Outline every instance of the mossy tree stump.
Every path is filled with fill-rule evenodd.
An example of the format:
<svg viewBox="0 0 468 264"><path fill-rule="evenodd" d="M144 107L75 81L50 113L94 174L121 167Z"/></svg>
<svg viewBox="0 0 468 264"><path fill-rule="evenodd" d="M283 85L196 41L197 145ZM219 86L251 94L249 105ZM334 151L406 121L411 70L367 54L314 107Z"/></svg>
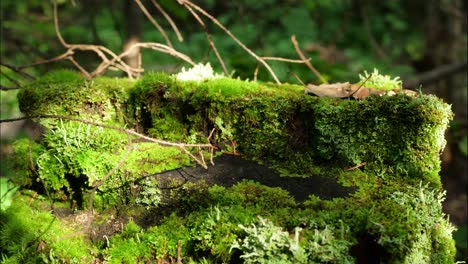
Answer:
<svg viewBox="0 0 468 264"><path fill-rule="evenodd" d="M440 166L439 156L445 145L444 133L452 116L451 107L432 95L371 96L363 100L337 99L306 95L302 86L252 82L223 78L199 82L180 81L165 73L152 73L135 82L124 79L99 78L89 81L72 72L60 71L43 77L22 89L18 96L22 112L30 116L63 116L82 119L109 126L133 129L150 137L173 142L192 143L209 143L216 147L215 156L223 154L253 162L264 169L264 182L268 182L268 173L296 178L294 185L318 177L329 179L339 188L351 188L349 193L330 199L314 192L304 201L291 201L268 188L248 182L228 187L212 187L191 183L192 191L170 192L172 198L184 197L175 211L181 218L188 216L179 227L190 228L195 216L209 218L216 207L217 221L233 222L218 229L216 220L208 229L221 236L206 238L202 236L176 237L188 246L184 253L195 260L204 257L213 261L234 262L240 258L249 261L268 261L280 259L294 263L375 263L365 261L380 261L384 263L453 263L455 252L451 226L442 212L443 192L439 176ZM44 137L31 146L37 173L29 168L29 142L20 140L16 145L17 156L13 163L17 170L27 174L32 187L39 184L34 181L39 176L55 199L73 199L86 208L86 197L92 186L105 178L97 190L95 207L103 209L114 204L142 204L156 212L167 198L159 187L168 171L197 165L186 152L175 146L164 146L133 138L129 152L129 136L120 131L66 119L36 118L46 129ZM246 243L255 239L251 226L298 235L296 240L285 237L277 245L274 253L259 245L252 250ZM194 153L201 152L206 161L210 159L210 151L186 148ZM217 184L229 175L217 175ZM228 216L243 211L243 218ZM242 198L232 200L228 195L237 195ZM192 212L182 210L184 202ZM226 188L224 195L215 188ZM273 200L276 196L284 202ZM107 175L114 168L113 175ZM292 194L294 186L288 189Z"/></svg>

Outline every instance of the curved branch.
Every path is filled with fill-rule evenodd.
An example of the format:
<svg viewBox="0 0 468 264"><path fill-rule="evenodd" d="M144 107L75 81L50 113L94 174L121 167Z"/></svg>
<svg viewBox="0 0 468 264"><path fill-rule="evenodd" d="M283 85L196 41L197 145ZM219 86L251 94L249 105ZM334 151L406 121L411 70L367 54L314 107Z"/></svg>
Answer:
<svg viewBox="0 0 468 264"><path fill-rule="evenodd" d="M61 34L60 31L58 19L58 9L57 5L58 5L56 0L53 0L53 9L54 19L54 23L56 34L59 39L59 40L61 43L65 48L69 48L70 46L70 45L66 43Z"/></svg>

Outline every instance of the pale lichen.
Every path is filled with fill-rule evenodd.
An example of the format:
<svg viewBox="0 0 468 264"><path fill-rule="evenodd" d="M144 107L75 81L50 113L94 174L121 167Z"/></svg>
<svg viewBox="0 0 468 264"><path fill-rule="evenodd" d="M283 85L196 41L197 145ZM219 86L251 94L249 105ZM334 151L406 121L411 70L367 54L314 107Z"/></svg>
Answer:
<svg viewBox="0 0 468 264"><path fill-rule="evenodd" d="M215 73L210 63L204 64L200 63L195 65L190 69L185 69L185 67L182 67L181 71L177 74L175 75L178 80L187 81L203 81L209 79L215 79L224 77L226 77L222 74Z"/></svg>

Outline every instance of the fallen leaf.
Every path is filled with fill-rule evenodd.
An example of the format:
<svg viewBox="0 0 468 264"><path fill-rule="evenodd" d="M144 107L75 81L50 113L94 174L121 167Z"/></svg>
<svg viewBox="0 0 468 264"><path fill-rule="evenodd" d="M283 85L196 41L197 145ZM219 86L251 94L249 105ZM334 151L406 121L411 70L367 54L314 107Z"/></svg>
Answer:
<svg viewBox="0 0 468 264"><path fill-rule="evenodd" d="M352 87L353 85L348 82L344 83L326 84L318 85L308 84L305 88L305 92L314 94L320 97L326 96L324 97L342 98L351 96L353 92L354 92Z"/></svg>
<svg viewBox="0 0 468 264"><path fill-rule="evenodd" d="M385 91L361 86L357 84L351 84L348 82L341 83L327 84L318 85L308 84L305 88L305 93L310 93L320 97L344 98L351 97L358 99L363 99L373 94L378 95L394 95L397 93L403 93L409 96L416 96L419 94L416 92L411 90L407 90Z"/></svg>

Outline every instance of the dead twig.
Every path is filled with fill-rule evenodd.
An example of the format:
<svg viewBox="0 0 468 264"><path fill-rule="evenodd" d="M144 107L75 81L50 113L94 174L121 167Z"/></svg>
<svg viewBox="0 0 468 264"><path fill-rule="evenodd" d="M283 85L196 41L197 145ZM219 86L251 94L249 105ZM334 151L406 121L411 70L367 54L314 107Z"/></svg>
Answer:
<svg viewBox="0 0 468 264"><path fill-rule="evenodd" d="M166 39L167 45L156 43L136 43L118 55L113 52L109 49L103 46L97 45L75 44L70 44L65 41L60 32L57 5L56 0L54 0L54 24L56 34L60 42L68 50L64 53L54 58L34 63L22 67L29 67L61 60L68 60L87 78L91 78L102 74L109 69L117 69L125 72L130 79L138 77L143 70L141 67L135 68L128 65L123 59L125 57L129 55L134 49L147 48L171 55L194 65L193 61L186 55L175 50L165 32L151 16L140 0L135 0L143 12L153 23L158 28L165 39ZM76 50L94 52L102 61L96 68L94 71L90 72L78 63L73 56ZM159 5L160 12L164 12ZM155 6L159 6L154 1ZM171 19L167 15L166 19Z"/></svg>
<svg viewBox="0 0 468 264"><path fill-rule="evenodd" d="M0 90L4 91L15 90L20 89L20 87L15 87L17 86L13 87L8 87L0 84Z"/></svg>
<svg viewBox="0 0 468 264"><path fill-rule="evenodd" d="M28 79L33 80L35 79L35 77L31 75L24 71L22 70L27 67L22 66L16 67L18 66L13 66L2 62L0 65L10 69L11 70L19 74Z"/></svg>
<svg viewBox="0 0 468 264"><path fill-rule="evenodd" d="M298 74L293 73L295 72L290 71L290 74L292 74L302 86L306 86L306 84L296 75Z"/></svg>
<svg viewBox="0 0 468 264"><path fill-rule="evenodd" d="M363 81L365 82L363 82L359 85L358 89L354 91L354 92L349 95L349 97L351 97L356 94L358 94L358 93L367 81L371 78L373 74L372 73Z"/></svg>
<svg viewBox="0 0 468 264"><path fill-rule="evenodd" d="M177 36L179 41L182 42L183 40L183 38L178 28L174 22L171 18L165 11L155 0L151 0L153 4L158 10L165 18L169 23L173 29Z"/></svg>
<svg viewBox="0 0 468 264"><path fill-rule="evenodd" d="M177 262L175 263L180 264L182 264L181 249L182 249L181 244L181 240L178 240L177 247Z"/></svg>
<svg viewBox="0 0 468 264"><path fill-rule="evenodd" d="M215 24L220 28L227 34L243 49L249 54L266 67L277 84L281 84L281 83L272 69L264 60L247 47L233 34L223 25L215 18L200 7L188 0L178 0L179 4L180 4L187 8L187 6L194 8L196 10L208 18Z"/></svg>
<svg viewBox="0 0 468 264"><path fill-rule="evenodd" d="M187 8L204 30L207 37L207 39L216 56L222 67L224 72L225 72L226 76L229 76L229 72L226 67L224 62L218 51L206 26L202 19L200 18L196 12L194 12L190 6L184 6Z"/></svg>
<svg viewBox="0 0 468 264"><path fill-rule="evenodd" d="M346 171L354 170L364 166L367 165L367 162L362 162L354 166L345 168Z"/></svg>
<svg viewBox="0 0 468 264"><path fill-rule="evenodd" d="M61 34L60 31L58 17L58 5L56 0L54 0L53 3L54 22L54 24L55 32L60 42L65 48L69 48L71 46L67 43L66 43Z"/></svg>
<svg viewBox="0 0 468 264"><path fill-rule="evenodd" d="M15 85L14 87L9 88L5 89L8 90L17 89L21 87L21 86L18 81L14 79L5 73L0 71L0 74L3 76Z"/></svg>
<svg viewBox="0 0 468 264"><path fill-rule="evenodd" d="M172 48L173 48L173 46L165 31L148 11L145 7L141 2L140 0L133 0L137 3L141 10L150 21L158 30L161 34L165 40L167 45Z"/></svg>
<svg viewBox="0 0 468 264"><path fill-rule="evenodd" d="M279 61L291 63L304 63L304 64L311 60L310 58L306 60L297 60L284 58L278 57L261 57L262 59L267 60Z"/></svg>
<svg viewBox="0 0 468 264"><path fill-rule="evenodd" d="M106 182L107 179L119 168L120 168L125 161L128 157L128 156L132 151L133 149L133 145L132 140L129 133L127 133L128 142L127 143L127 147L126 151L115 166L101 179L94 184L90 192L89 206L89 210L93 212L93 207L94 195L99 187Z"/></svg>
<svg viewBox="0 0 468 264"><path fill-rule="evenodd" d="M253 81L257 81L258 74L260 65L259 66L258 62L254 72L254 77Z"/></svg>
<svg viewBox="0 0 468 264"><path fill-rule="evenodd" d="M291 35L291 40L295 48L295 49L299 56L313 73L318 77L322 84L323 83L327 83L327 82L316 69L309 61L310 59L308 61L301 50L297 41L295 35Z"/></svg>
<svg viewBox="0 0 468 264"><path fill-rule="evenodd" d="M206 148L211 149L215 147L209 142L210 138L206 138L208 143L198 144L190 144L175 142L171 142L153 138L143 135L132 130L113 126L102 124L95 122L81 119L73 117L57 115L50 115L46 114L44 115L39 115L22 117L16 118L4 119L0 120L0 123L17 121L20 120L39 118L47 118L60 119L74 121L83 123L104 128L115 130L132 135L151 142L157 143L162 146L166 146L177 147L179 148L191 157L200 165L205 169L208 167L205 162L203 158L198 158L186 149L194 147L202 149ZM202 155L200 150L200 155Z"/></svg>
<svg viewBox="0 0 468 264"><path fill-rule="evenodd" d="M11 86L7 86L0 84L0 90L5 91L20 89L22 87L21 82L20 84L21 79L34 79L34 77L28 74L22 70L22 68L12 66L7 64L1 63L0 65L4 67L0 67L0 74L1 78L5 78L7 80L11 83Z"/></svg>

